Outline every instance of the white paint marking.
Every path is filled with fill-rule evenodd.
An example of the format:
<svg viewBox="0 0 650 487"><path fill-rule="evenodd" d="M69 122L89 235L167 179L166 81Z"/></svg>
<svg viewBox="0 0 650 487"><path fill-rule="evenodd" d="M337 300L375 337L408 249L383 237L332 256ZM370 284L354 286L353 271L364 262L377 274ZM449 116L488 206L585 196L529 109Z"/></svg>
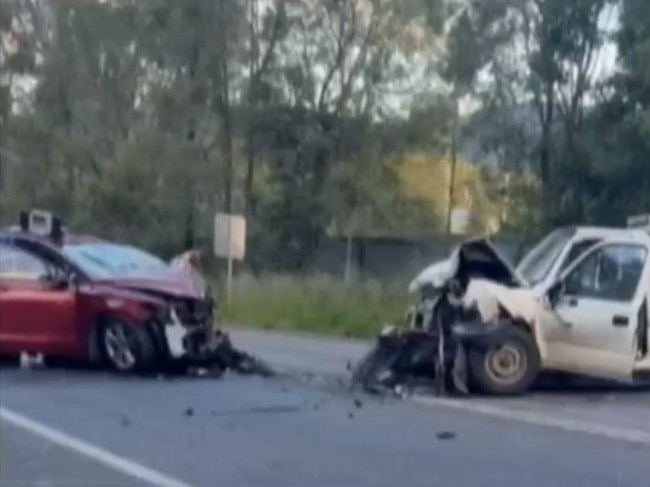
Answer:
<svg viewBox="0 0 650 487"><path fill-rule="evenodd" d="M117 455L113 453L40 423L0 406L0 418L15 426L54 443L60 446L103 464L119 472L149 484L156 487L192 487L191 485Z"/></svg>
<svg viewBox="0 0 650 487"><path fill-rule="evenodd" d="M613 427L597 423L557 418L544 415L473 402L459 400L421 396L412 396L413 401L419 404L430 406L440 407L484 415L501 419L517 421L534 425L557 428L568 432L581 433L605 437L611 439L650 446L650 432Z"/></svg>

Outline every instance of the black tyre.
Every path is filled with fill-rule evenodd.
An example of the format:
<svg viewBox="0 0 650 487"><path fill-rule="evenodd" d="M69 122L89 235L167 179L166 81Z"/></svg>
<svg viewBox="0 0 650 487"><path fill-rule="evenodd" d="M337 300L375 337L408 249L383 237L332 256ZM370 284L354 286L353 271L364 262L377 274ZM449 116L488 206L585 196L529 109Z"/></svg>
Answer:
<svg viewBox="0 0 650 487"><path fill-rule="evenodd" d="M505 337L497 343L486 348L469 348L468 353L468 360L473 389L481 393L493 395L514 395L521 394L527 391L536 378L541 368L541 359L533 336L524 330L513 327Z"/></svg>
<svg viewBox="0 0 650 487"><path fill-rule="evenodd" d="M119 373L127 374L152 372L155 367L157 360L157 354L153 339L147 330L141 326L133 326L114 318L108 318L100 327L98 337L100 349L104 363L111 369Z"/></svg>

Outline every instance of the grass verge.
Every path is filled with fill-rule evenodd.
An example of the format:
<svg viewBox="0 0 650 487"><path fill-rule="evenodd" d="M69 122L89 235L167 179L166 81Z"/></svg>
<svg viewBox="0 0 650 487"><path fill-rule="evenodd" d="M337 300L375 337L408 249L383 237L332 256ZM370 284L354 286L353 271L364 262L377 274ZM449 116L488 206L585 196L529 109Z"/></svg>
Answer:
<svg viewBox="0 0 650 487"><path fill-rule="evenodd" d="M234 279L230 304L226 303L224 288L220 285L221 320L229 325L242 325L263 328L362 338L375 336L385 323L393 323L402 319L409 303L405 284L383 284L376 281L355 282L347 285L336 279L326 276L298 277L290 275L270 275L259 277L243 274Z"/></svg>

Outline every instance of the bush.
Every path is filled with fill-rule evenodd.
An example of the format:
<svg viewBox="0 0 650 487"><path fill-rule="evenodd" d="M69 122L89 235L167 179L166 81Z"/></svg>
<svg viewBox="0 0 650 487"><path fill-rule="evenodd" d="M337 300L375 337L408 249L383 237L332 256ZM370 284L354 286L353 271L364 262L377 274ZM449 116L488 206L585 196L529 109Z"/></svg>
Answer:
<svg viewBox="0 0 650 487"><path fill-rule="evenodd" d="M373 281L366 281L347 284L328 276L297 277L289 275L270 275L257 278L249 275L239 275L233 282L231 302L226 303L224 286L220 285L221 320L228 325L240 325L274 329L312 332L350 337L368 337L376 335L384 324L402 320L409 302L404 283L388 285Z"/></svg>

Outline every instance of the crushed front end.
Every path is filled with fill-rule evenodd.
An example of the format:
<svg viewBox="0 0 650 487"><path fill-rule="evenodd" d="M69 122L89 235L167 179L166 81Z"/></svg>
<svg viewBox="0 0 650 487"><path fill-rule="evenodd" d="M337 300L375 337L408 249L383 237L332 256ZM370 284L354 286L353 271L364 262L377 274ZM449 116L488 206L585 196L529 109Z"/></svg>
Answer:
<svg viewBox="0 0 650 487"><path fill-rule="evenodd" d="M168 316L163 326L159 327L170 361L177 367L181 367L186 370L207 369L221 373L227 370L232 370L242 373L253 373L265 376L273 375L272 369L259 360L233 346L229 336L225 331L215 327L216 307L214 300L209 295L204 299L175 299L170 302Z"/></svg>

